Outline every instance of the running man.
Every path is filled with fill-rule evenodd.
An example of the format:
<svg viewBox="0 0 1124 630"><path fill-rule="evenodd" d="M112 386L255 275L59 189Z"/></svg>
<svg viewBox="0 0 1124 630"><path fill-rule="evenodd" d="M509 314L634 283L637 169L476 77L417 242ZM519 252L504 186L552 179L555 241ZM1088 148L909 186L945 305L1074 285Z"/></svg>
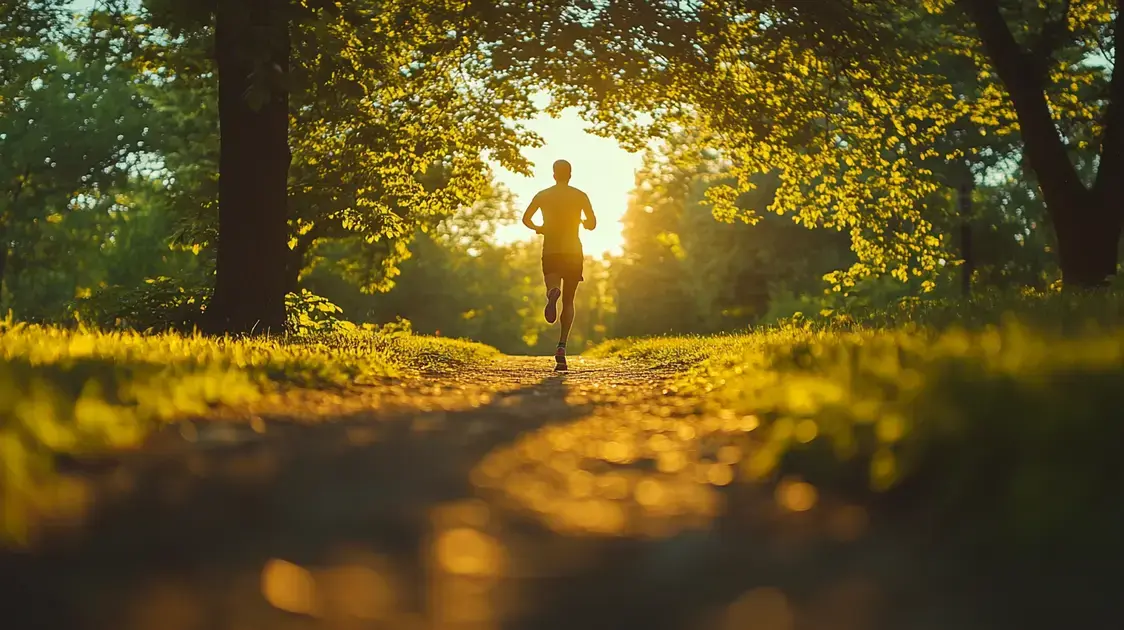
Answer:
<svg viewBox="0 0 1124 630"><path fill-rule="evenodd" d="M574 300L578 283L583 280L583 251L579 236L579 223L589 230L596 229L596 219L588 196L582 191L569 185L571 166L566 160L558 160L553 165L553 173L556 185L537 193L523 214L522 223L543 237L542 266L547 293L547 302L544 312L546 321L552 324L558 319L557 302L561 296L562 302L560 336L555 356L556 371L567 370L566 343L574 318ZM540 209L543 216L543 224L539 226L533 223L532 218Z"/></svg>

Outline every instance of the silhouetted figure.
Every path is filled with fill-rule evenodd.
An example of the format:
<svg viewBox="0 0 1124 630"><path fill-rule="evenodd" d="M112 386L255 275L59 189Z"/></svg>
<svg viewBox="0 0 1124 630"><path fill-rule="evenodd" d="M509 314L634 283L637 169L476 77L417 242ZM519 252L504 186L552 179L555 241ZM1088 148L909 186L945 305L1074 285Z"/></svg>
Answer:
<svg viewBox="0 0 1124 630"><path fill-rule="evenodd" d="M583 252L579 234L579 224L590 230L596 229L596 219L587 193L569 185L571 166L566 160L558 160L552 165L556 185L537 193L527 208L522 219L523 224L543 236L542 268L547 292L547 303L543 313L547 322L552 323L557 319L557 299L562 298L560 337L555 355L557 371L567 369L565 346L574 318L574 300L578 283L583 280ZM543 226L534 225L532 218L540 209L543 216Z"/></svg>

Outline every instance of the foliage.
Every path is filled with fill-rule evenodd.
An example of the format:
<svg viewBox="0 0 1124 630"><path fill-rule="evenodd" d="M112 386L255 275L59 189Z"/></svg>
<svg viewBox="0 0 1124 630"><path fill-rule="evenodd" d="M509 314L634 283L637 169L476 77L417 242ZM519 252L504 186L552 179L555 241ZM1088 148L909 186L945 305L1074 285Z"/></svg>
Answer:
<svg viewBox="0 0 1124 630"><path fill-rule="evenodd" d="M411 244L412 256L401 264L395 287L386 293L371 295L352 279L353 258L344 250L346 243L327 243L318 249L318 260L301 285L338 303L353 321L363 323L387 322L403 316L421 333L478 340L510 353L543 352L551 350L555 341L541 315L545 297L541 278L538 243L523 241L502 245L495 243L496 227L513 223L517 215L509 190L499 186L490 188L488 195L448 216L428 232L416 234ZM569 345L576 349L607 337L615 309L612 296L610 270L603 262L587 257L585 279L577 295L578 311Z"/></svg>
<svg viewBox="0 0 1124 630"><path fill-rule="evenodd" d="M974 539L995 549L1027 549L1061 541L1104 540L1123 514L1102 512L1102 499L1119 494L1119 459L1114 452L1122 427L1103 412L1123 402L1119 393L1124 381L1124 338L1117 327L1061 332L1068 306L1057 305L1052 325L1024 325L1015 320L971 332L953 327L941 333L927 328L865 329L842 333L789 325L749 335L709 338L676 338L619 342L600 348L598 353L651 364L689 366L668 387L668 394L702 397L719 418L728 416L735 431L701 424L699 438L737 446L747 455L737 463L739 477L777 482L795 477L825 490L865 497L870 490L898 497L939 518L938 527L973 514Z"/></svg>
<svg viewBox="0 0 1124 630"><path fill-rule="evenodd" d="M83 328L72 330L8 322L0 322L0 454L5 464L0 473L0 536L20 536L28 514L46 494L35 492L59 454L83 455L109 449L134 447L158 424L207 412L213 406L248 402L279 386L332 387L374 382L407 372L460 369L492 359L496 351L483 345L451 340L416 337L402 331L352 328L321 334L268 339L207 338L197 335L100 332Z"/></svg>
<svg viewBox="0 0 1124 630"><path fill-rule="evenodd" d="M300 336L306 336L351 330L355 327L345 320L341 320L338 315L342 313L342 309L325 298L314 294L306 289L302 289L300 293L290 293L286 295L286 306L287 326L288 330Z"/></svg>
<svg viewBox="0 0 1124 630"><path fill-rule="evenodd" d="M348 3L344 10L311 11L294 25L290 100L292 161L289 172L290 228L290 291L295 290L298 276L327 257L347 257L348 278L369 292L388 291L414 232L432 228L453 211L489 195L491 173L484 156L489 155L515 172L526 172L526 160L518 153L522 147L537 145L541 140L510 121L528 117L534 110L519 81L497 81L477 56L479 16L439 0L431 3ZM173 6L154 7L150 20L182 29L183 40L168 40L157 33L143 41L144 68L155 78L149 96L165 116L159 123L168 130L169 169L184 222L183 242L207 247L214 243L217 226L217 189L214 176L218 161L217 81L209 55L209 18L184 28L183 16L167 13Z"/></svg>
<svg viewBox="0 0 1124 630"><path fill-rule="evenodd" d="M960 329L978 330L999 325L1008 320L1016 320L1034 328L1070 333L1078 333L1092 329L1112 329L1124 322L1124 297L1118 292L1093 291L1058 293L1056 287L1049 290L992 291L978 294L967 300L954 298L924 299L905 297L879 304L859 304L817 312L809 312L801 318L801 326L834 330L877 329L906 327L932 330Z"/></svg>
<svg viewBox="0 0 1124 630"><path fill-rule="evenodd" d="M117 285L109 286L92 293L89 297L77 300L75 310L79 320L104 330L130 330L146 332L165 332L170 331L191 332L198 327L210 293L202 282L186 285L167 276L146 279L142 285L134 287Z"/></svg>
<svg viewBox="0 0 1124 630"><path fill-rule="evenodd" d="M112 246L115 231L121 225L127 202L119 193L121 185L131 175L147 172L144 117L145 105L139 98L117 30L102 23L102 15L95 10L81 27L69 27L50 3L31 3L31 12L57 18L40 30L22 29L19 22L0 31L0 49L19 51L14 59L8 59L0 72L5 75L0 100L0 178L4 198L0 214L0 303L29 318L46 319L78 293L100 281L99 254ZM69 268L59 269L58 260L71 259Z"/></svg>
<svg viewBox="0 0 1124 630"><path fill-rule="evenodd" d="M412 246L415 254L402 264L396 287L384 294L367 295L336 271L338 263L328 258L318 266L301 282L304 286L340 305L352 320L361 323L391 322L395 317L407 318L418 333L477 340L509 353L545 352L551 349L556 340L542 316L545 294L541 279L538 244L526 242L498 245L481 240L468 252L457 241L423 234L416 237ZM614 311L609 272L601 261L587 257L584 281L577 294L578 311L569 345L576 349L606 338Z"/></svg>
<svg viewBox="0 0 1124 630"><path fill-rule="evenodd" d="M743 327L763 315L774 295L786 288L803 293L822 289L821 276L843 265L849 256L847 240L835 231L806 228L773 214L751 225L739 220L715 222L703 199L709 190L728 182L724 168L711 151L702 154L689 136L681 135L667 140L659 151L648 149L628 209L623 218L625 243L622 258L614 263L614 283L620 308L613 334L626 336L668 332L708 332ZM738 200L741 207L768 205L776 181L759 177L760 188Z"/></svg>
<svg viewBox="0 0 1124 630"><path fill-rule="evenodd" d="M1002 84L969 19L957 12L928 13L921 3L880 2L807 4L769 1L664 3L637 1L603 4L556 0L528 3L537 20L515 30L497 53L497 65L546 76L554 82L555 110L577 105L600 131L636 148L681 129L693 129L703 146L714 147L729 166L731 181L707 193L717 215L755 221L765 210L792 215L802 224L842 230L849 235L858 262L830 279L844 292L865 275L890 274L902 282L939 272L941 260L953 260L951 239L935 230L951 207L931 202L931 197L989 168L1007 168L1027 135L1011 136L1018 128L1006 76ZM1020 93L1049 102L1049 112L1077 153L1076 163L1096 163L1098 121L1108 109L1108 74L1095 57L1114 46L1111 2L1085 2L1059 23L1047 3L1010 1L1009 26L1026 48L1036 36L1055 45L1045 53L1046 80ZM753 191L761 175L777 176L778 186L767 206L738 207L740 195ZM1028 131L1035 139L1057 133L1051 123ZM1030 164L1040 179L1053 173L1039 164ZM962 6L996 6L996 1L964 2ZM1060 164L1068 156L1049 157Z"/></svg>

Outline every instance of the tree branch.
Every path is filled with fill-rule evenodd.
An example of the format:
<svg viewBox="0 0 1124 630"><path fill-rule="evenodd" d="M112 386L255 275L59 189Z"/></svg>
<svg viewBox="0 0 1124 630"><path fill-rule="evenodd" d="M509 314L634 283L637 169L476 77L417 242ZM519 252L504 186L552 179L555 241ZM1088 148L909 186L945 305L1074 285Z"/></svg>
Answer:
<svg viewBox="0 0 1124 630"><path fill-rule="evenodd" d="M999 77L1007 89L1016 112L1028 160L1039 181L1043 194L1052 213L1067 208L1083 206L1088 191L1082 183L1068 154L1067 146L1058 131L1045 95L1045 76L1025 71L1027 66L1035 63L1032 55L1019 46L1000 11L997 0L956 0L973 21Z"/></svg>
<svg viewBox="0 0 1124 630"><path fill-rule="evenodd" d="M1025 79L1020 79L1029 60L1029 55L1019 46L1002 15L996 0L956 0L973 20L986 49L1001 78L1007 83L1009 79L1020 84L1025 83Z"/></svg>
<svg viewBox="0 0 1124 630"><path fill-rule="evenodd" d="M1071 0L1063 0L1062 16L1046 20L1042 30L1030 50L1029 58L1032 63L1032 71L1039 80L1044 82L1048 77L1049 66L1054 54L1071 34L1068 23L1071 7Z"/></svg>

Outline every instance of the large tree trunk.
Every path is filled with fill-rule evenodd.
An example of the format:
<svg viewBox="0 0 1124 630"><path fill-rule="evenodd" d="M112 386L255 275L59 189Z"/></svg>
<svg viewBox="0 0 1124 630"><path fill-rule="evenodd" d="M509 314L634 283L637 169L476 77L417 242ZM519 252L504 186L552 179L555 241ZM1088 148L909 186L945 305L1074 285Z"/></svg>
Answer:
<svg viewBox="0 0 1124 630"><path fill-rule="evenodd" d="M1058 258L1064 285L1072 287L1083 287L1087 288L1105 286L1116 273L1119 256L1119 245L1121 233L1121 222L1113 217L1120 209L1094 205L1093 207L1077 208L1067 208L1051 212L1057 240Z"/></svg>
<svg viewBox="0 0 1124 630"><path fill-rule="evenodd" d="M282 83L288 71L289 51L287 0L223 0L217 7L215 41L219 83L220 145L219 230L215 292L208 310L209 326L215 332L246 333L282 332L285 320L285 296L287 245L287 176L290 160L288 144L288 95Z"/></svg>
<svg viewBox="0 0 1124 630"><path fill-rule="evenodd" d="M1054 226L1058 244L1058 258L1065 286L1074 287L1102 287L1116 272L1124 204L1120 187L1124 178L1124 162L1119 154L1124 148L1124 119L1122 115L1124 82L1119 62L1114 68L1111 80L1110 102L1104 122L1106 130L1102 143L1096 181L1091 188L1082 182L1068 154L1068 148L1053 119L1045 93L1046 70L1059 40L1057 35L1066 33L1065 16L1046 26L1032 50L1025 50L1017 43L995 0L958 0L974 21L991 61L1009 93L1017 115L1026 158L1037 179L1047 211ZM1124 17L1117 15L1117 33Z"/></svg>

